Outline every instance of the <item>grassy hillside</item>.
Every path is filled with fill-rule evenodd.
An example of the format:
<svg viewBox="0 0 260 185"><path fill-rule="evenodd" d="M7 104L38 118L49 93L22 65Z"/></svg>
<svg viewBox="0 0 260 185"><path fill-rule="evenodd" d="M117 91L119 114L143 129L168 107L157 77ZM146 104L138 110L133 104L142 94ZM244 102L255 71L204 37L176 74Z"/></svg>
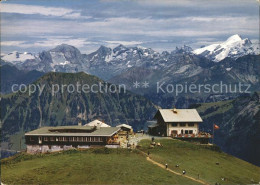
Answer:
<svg viewBox="0 0 260 185"><path fill-rule="evenodd" d="M111 149L100 148L81 151L67 151L67 152L38 155L19 154L13 157L7 159L3 159L1 169L2 172L1 177L4 183L9 184L102 184L197 184L197 182L191 180L174 174L147 161L145 156L137 150L132 151L125 149ZM200 179L211 184L219 183L224 184L247 184L258 183L260 180L260 168L244 161L219 151L217 147L207 146L203 146L176 140L166 139L156 141L163 144L163 147L156 147L153 149L148 149L150 142L149 140L142 140L140 144L142 151L146 152L150 151L151 159L164 165L166 162L169 168L177 172L181 173L184 168L187 171L186 176L190 176L197 179L199 173ZM176 164L180 164L179 168L174 167ZM225 181L220 180L224 177Z"/></svg>
<svg viewBox="0 0 260 185"><path fill-rule="evenodd" d="M2 160L1 175L3 183L8 184L194 184L193 181L171 174L164 169L159 168L147 161L144 156L133 151L133 152L121 149L120 150L90 149L92 150L80 151L72 151L61 153L41 155L36 155L34 156L25 154L21 154L9 159Z"/></svg>
<svg viewBox="0 0 260 185"><path fill-rule="evenodd" d="M187 172L186 174L195 178L198 178L199 173L200 179L213 184L217 183L226 184L247 184L258 183L260 180L260 168L249 163L239 159L220 151L217 146L207 146L197 145L192 143L168 139L170 140L159 140L155 141L163 144L163 147L156 147L153 149L148 149L151 141L145 140L141 141L142 150L146 152L150 151L150 155L152 159L163 164L167 163L170 168L176 171L181 173L184 168ZM224 177L226 179L224 182L220 179ZM180 167L174 167L177 163ZM219 165L215 164L219 162Z"/></svg>

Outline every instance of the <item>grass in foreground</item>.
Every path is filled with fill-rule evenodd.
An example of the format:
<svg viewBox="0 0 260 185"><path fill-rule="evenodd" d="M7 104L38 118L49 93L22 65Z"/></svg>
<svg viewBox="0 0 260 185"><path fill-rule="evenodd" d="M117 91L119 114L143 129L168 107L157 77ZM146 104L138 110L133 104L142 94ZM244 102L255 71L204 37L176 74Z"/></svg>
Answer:
<svg viewBox="0 0 260 185"><path fill-rule="evenodd" d="M2 160L1 171L1 179L4 184L196 184L196 183L188 179L170 173L164 169L158 167L148 162L144 156L136 151L131 151L124 149L107 149L102 148L98 149L92 149L81 151L70 151L59 153L36 155L20 154L14 157Z"/></svg>
<svg viewBox="0 0 260 185"><path fill-rule="evenodd" d="M192 143L169 139L167 140L157 140L155 141L163 144L163 147L156 147L152 149L148 149L150 144L150 140L142 140L140 144L141 146L141 150L146 152L150 151L150 155L152 159L163 164L168 164L169 168L181 173L185 169L188 175L198 179L198 173L200 178L211 184L219 183L224 184L251 184L260 182L260 168L256 166L232 156L220 151L218 151L216 147L201 145L197 145ZM175 167L176 164L179 164L179 168ZM224 177L226 180L224 181L220 180ZM219 165L215 164L219 162Z"/></svg>

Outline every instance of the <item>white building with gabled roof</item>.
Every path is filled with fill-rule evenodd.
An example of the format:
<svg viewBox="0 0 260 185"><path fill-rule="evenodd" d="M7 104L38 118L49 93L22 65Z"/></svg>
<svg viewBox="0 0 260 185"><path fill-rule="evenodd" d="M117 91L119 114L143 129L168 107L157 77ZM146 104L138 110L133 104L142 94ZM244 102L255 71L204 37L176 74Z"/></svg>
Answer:
<svg viewBox="0 0 260 185"><path fill-rule="evenodd" d="M196 109L159 109L153 118L157 120L156 124L149 127L149 131L156 135L169 136L183 135L187 134L192 135L197 135L199 132L199 123L203 122L202 118L201 118Z"/></svg>
<svg viewBox="0 0 260 185"><path fill-rule="evenodd" d="M133 131L132 126L125 124L122 124L115 126L118 127L122 129L122 130Z"/></svg>
<svg viewBox="0 0 260 185"><path fill-rule="evenodd" d="M111 126L101 121L96 119L96 120L90 122L84 125L85 126L89 126L104 127L111 127Z"/></svg>

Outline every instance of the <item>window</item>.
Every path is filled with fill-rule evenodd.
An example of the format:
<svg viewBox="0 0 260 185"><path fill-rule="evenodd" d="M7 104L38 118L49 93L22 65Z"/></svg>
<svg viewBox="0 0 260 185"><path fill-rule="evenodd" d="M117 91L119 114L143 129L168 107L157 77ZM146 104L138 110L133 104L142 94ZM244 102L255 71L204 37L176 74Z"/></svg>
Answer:
<svg viewBox="0 0 260 185"><path fill-rule="evenodd" d="M95 137L95 140L96 142L100 141L100 137Z"/></svg>
<svg viewBox="0 0 260 185"><path fill-rule="evenodd" d="M188 130L185 130L185 134L188 134Z"/></svg>
<svg viewBox="0 0 260 185"><path fill-rule="evenodd" d="M172 123L172 125L171 123L172 127L177 127L177 123Z"/></svg>
<svg viewBox="0 0 260 185"><path fill-rule="evenodd" d="M186 123L180 123L180 124L181 127L185 127L186 125Z"/></svg>
<svg viewBox="0 0 260 185"><path fill-rule="evenodd" d="M86 142L86 137L83 137L83 142Z"/></svg>
<svg viewBox="0 0 260 185"><path fill-rule="evenodd" d="M193 127L194 125L194 123L188 123L188 124L189 127Z"/></svg>
<svg viewBox="0 0 260 185"><path fill-rule="evenodd" d="M189 134L193 134L193 130L189 130Z"/></svg>
<svg viewBox="0 0 260 185"><path fill-rule="evenodd" d="M34 138L32 137L30 137L30 141L34 141Z"/></svg>
<svg viewBox="0 0 260 185"><path fill-rule="evenodd" d="M50 137L50 141L54 141L54 137Z"/></svg>
<svg viewBox="0 0 260 185"><path fill-rule="evenodd" d="M73 141L73 137L69 137L69 141Z"/></svg>
<svg viewBox="0 0 260 185"><path fill-rule="evenodd" d="M48 141L48 137L44 137L44 141Z"/></svg>

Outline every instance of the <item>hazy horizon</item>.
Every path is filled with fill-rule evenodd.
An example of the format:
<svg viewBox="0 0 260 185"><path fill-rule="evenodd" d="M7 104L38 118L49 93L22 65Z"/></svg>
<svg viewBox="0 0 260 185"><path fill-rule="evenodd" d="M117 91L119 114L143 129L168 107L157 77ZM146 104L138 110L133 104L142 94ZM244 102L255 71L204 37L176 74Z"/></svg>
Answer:
<svg viewBox="0 0 260 185"><path fill-rule="evenodd" d="M210 1L200 0L195 2L190 0L178 1L163 0L163 1L148 0L132 1L103 0L99 1L59 1L55 0L49 1L34 1L30 0L22 1L15 0L10 2L9 1L1 2L1 53L7 53L13 51L25 52L24 51L37 53L42 51L51 49L62 43L75 46L83 53L88 54L96 50L102 45L113 48L120 44L127 46L135 46L139 45L144 47L151 48L158 52L174 50L176 46L188 45L195 49L201 46L225 41L229 37L235 34L239 34L243 38L248 38L253 41L259 40L259 3L255 0L246 1L244 0L232 0L228 1L218 0Z"/></svg>

